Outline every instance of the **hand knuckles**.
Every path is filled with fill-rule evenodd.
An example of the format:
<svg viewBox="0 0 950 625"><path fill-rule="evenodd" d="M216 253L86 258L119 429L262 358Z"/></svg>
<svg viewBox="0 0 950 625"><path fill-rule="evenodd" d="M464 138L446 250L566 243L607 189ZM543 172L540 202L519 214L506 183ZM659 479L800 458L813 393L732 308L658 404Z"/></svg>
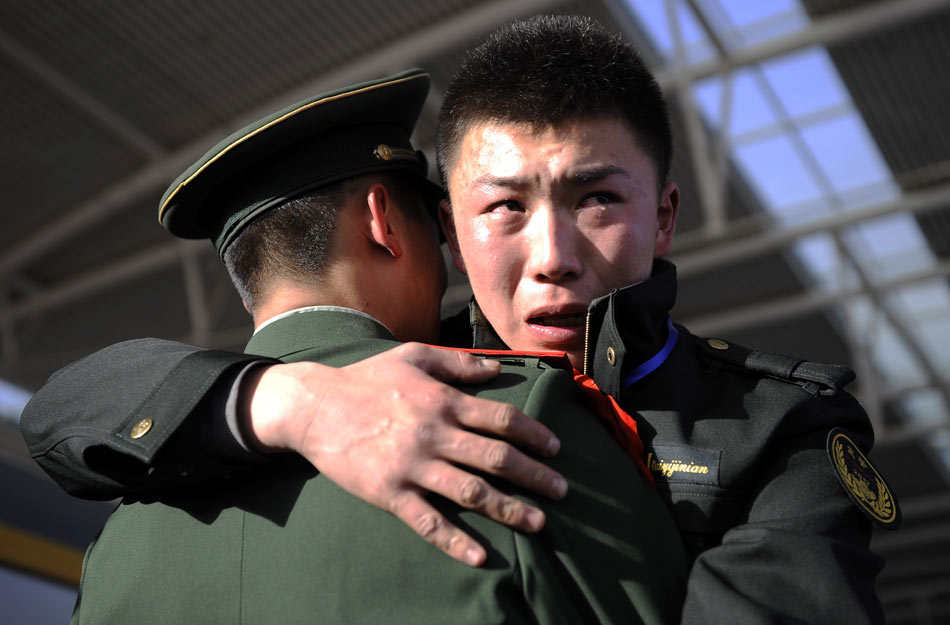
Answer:
<svg viewBox="0 0 950 625"><path fill-rule="evenodd" d="M459 490L459 503L464 506L471 508L479 504L485 497L487 493L487 485L482 479L475 477L471 477L463 482Z"/></svg>
<svg viewBox="0 0 950 625"><path fill-rule="evenodd" d="M499 509L499 516L501 521L507 524L513 524L520 521L523 516L523 506L515 500L511 499L506 499L501 505Z"/></svg>
<svg viewBox="0 0 950 625"><path fill-rule="evenodd" d="M428 422L416 423L413 429L413 437L416 444L420 447L426 448L432 445L437 436L437 427L433 424Z"/></svg>
<svg viewBox="0 0 950 625"><path fill-rule="evenodd" d="M464 545L465 541L464 537L460 532L456 531L451 534L439 547L448 553L456 553L460 552Z"/></svg>
<svg viewBox="0 0 950 625"><path fill-rule="evenodd" d="M547 469L540 465L536 470L533 477L533 483L538 486L546 484L549 480L549 478Z"/></svg>
<svg viewBox="0 0 950 625"><path fill-rule="evenodd" d="M417 518L415 524L416 530L420 536L430 542L435 543L438 538L439 531L443 525L443 520L437 515L430 513L424 513Z"/></svg>
<svg viewBox="0 0 950 625"><path fill-rule="evenodd" d="M449 410L455 410L458 397L457 393L450 387L440 384L433 387L429 394L430 399L439 411Z"/></svg>
<svg viewBox="0 0 950 625"><path fill-rule="evenodd" d="M490 445L487 450L486 457L490 469L496 471L500 471L508 467L511 461L513 454L513 448L505 442L497 442Z"/></svg>
<svg viewBox="0 0 950 625"><path fill-rule="evenodd" d="M507 404L503 404L497 410L494 421L496 426L500 431L507 432L513 429L516 424L517 418L517 414L514 407Z"/></svg>

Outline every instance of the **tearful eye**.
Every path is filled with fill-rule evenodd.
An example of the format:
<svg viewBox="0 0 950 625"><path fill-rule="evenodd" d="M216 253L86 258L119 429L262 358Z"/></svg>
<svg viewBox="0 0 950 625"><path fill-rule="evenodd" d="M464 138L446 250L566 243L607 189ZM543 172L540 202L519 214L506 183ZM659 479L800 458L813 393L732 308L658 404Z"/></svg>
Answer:
<svg viewBox="0 0 950 625"><path fill-rule="evenodd" d="M508 212L524 212L524 208L518 203L514 201L503 201L492 204L489 211L499 213Z"/></svg>
<svg viewBox="0 0 950 625"><path fill-rule="evenodd" d="M580 208L599 207L603 207L617 200L612 194L604 193L594 193L583 198L579 206Z"/></svg>

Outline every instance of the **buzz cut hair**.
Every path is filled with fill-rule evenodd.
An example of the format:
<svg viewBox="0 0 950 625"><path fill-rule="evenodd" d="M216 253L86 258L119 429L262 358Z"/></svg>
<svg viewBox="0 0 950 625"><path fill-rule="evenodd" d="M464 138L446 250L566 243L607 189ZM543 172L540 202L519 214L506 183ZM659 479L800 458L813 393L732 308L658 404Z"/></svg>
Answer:
<svg viewBox="0 0 950 625"><path fill-rule="evenodd" d="M268 286L279 279L310 283L320 279L325 273L333 257L333 243L339 211L352 196L364 193L374 181L385 185L397 208L414 219L428 219L420 192L415 184L402 175L386 172L380 172L358 176L327 185L290 200L270 211L247 226L227 249L224 256L224 261L234 286L252 314L256 306L267 298Z"/></svg>
<svg viewBox="0 0 950 625"><path fill-rule="evenodd" d="M440 111L437 135L437 163L443 187L447 189L448 174L456 162L460 145L466 133L477 123L523 123L539 128L585 119L618 118L624 122L655 166L658 189L668 180L672 153L672 135L667 107L660 87L638 52L620 36L609 33L595 21L585 17L544 15L510 23L492 32L482 43L467 54L447 91Z"/></svg>

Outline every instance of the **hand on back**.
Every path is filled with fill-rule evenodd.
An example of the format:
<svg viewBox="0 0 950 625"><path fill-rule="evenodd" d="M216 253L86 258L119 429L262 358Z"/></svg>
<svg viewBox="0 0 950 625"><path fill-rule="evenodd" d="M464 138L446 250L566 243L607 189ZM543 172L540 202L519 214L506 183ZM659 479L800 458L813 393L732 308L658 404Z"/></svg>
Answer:
<svg viewBox="0 0 950 625"><path fill-rule="evenodd" d="M484 548L450 522L424 498L429 491L522 531L538 531L544 524L544 512L502 493L468 470L477 470L503 478L546 496L560 498L567 492L563 477L518 449L549 456L557 452L560 443L547 428L510 405L468 396L445 383L481 383L498 375L499 363L479 359L466 353L408 343L347 367L335 368L309 362L283 364L263 368L248 380L246 411L248 430L265 448L294 450L302 455L321 472L348 492L395 515L430 543L455 559L477 567L486 557ZM485 433L505 439L499 440L481 435Z"/></svg>

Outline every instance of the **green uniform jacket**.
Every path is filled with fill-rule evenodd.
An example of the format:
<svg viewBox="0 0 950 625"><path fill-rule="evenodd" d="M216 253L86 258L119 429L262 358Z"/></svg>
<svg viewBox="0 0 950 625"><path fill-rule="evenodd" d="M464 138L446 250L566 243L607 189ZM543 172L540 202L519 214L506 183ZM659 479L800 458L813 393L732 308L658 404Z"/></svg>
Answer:
<svg viewBox="0 0 950 625"><path fill-rule="evenodd" d="M425 543L398 519L346 493L296 456L192 487L123 502L87 553L74 623L602 623L672 623L678 620L685 590L687 562L680 538L663 503L584 401L568 373L530 357L512 357L492 384L464 389L477 395L514 404L547 424L565 443L553 466L569 480L570 493L562 502L541 502L549 519L539 535L523 535L478 515L442 505L454 521L487 543L490 558L480 570L459 564ZM264 327L251 340L246 351L289 361L312 360L340 367L397 345L383 326L361 315L336 310L297 313Z"/></svg>
<svg viewBox="0 0 950 625"><path fill-rule="evenodd" d="M668 504L693 560L682 622L690 625L784 623L882 623L884 618L873 585L883 563L868 548L872 528L838 483L824 445L830 429L843 426L867 454L874 438L865 412L842 387L852 374L846 369L749 351L732 344L720 350L678 325L678 338L656 368L647 367L666 346L676 289L675 269L669 262L658 261L651 279L600 299L591 306L589 372L602 389L613 394L639 420L639 431L652 460L690 462L708 467L707 474L656 471L657 491ZM260 460L240 449L227 434L228 428L208 419L207 403L217 403L214 388L229 389L238 369L255 360L251 356L205 350L155 339L121 343L100 351L57 372L24 410L20 426L34 458L67 490L81 496L103 498L226 474L239 465ZM444 336L459 346L477 346L499 347L476 315L464 314ZM156 420L148 436L136 440L128 436L135 424L146 417ZM624 382L637 372L647 374L628 385Z"/></svg>

